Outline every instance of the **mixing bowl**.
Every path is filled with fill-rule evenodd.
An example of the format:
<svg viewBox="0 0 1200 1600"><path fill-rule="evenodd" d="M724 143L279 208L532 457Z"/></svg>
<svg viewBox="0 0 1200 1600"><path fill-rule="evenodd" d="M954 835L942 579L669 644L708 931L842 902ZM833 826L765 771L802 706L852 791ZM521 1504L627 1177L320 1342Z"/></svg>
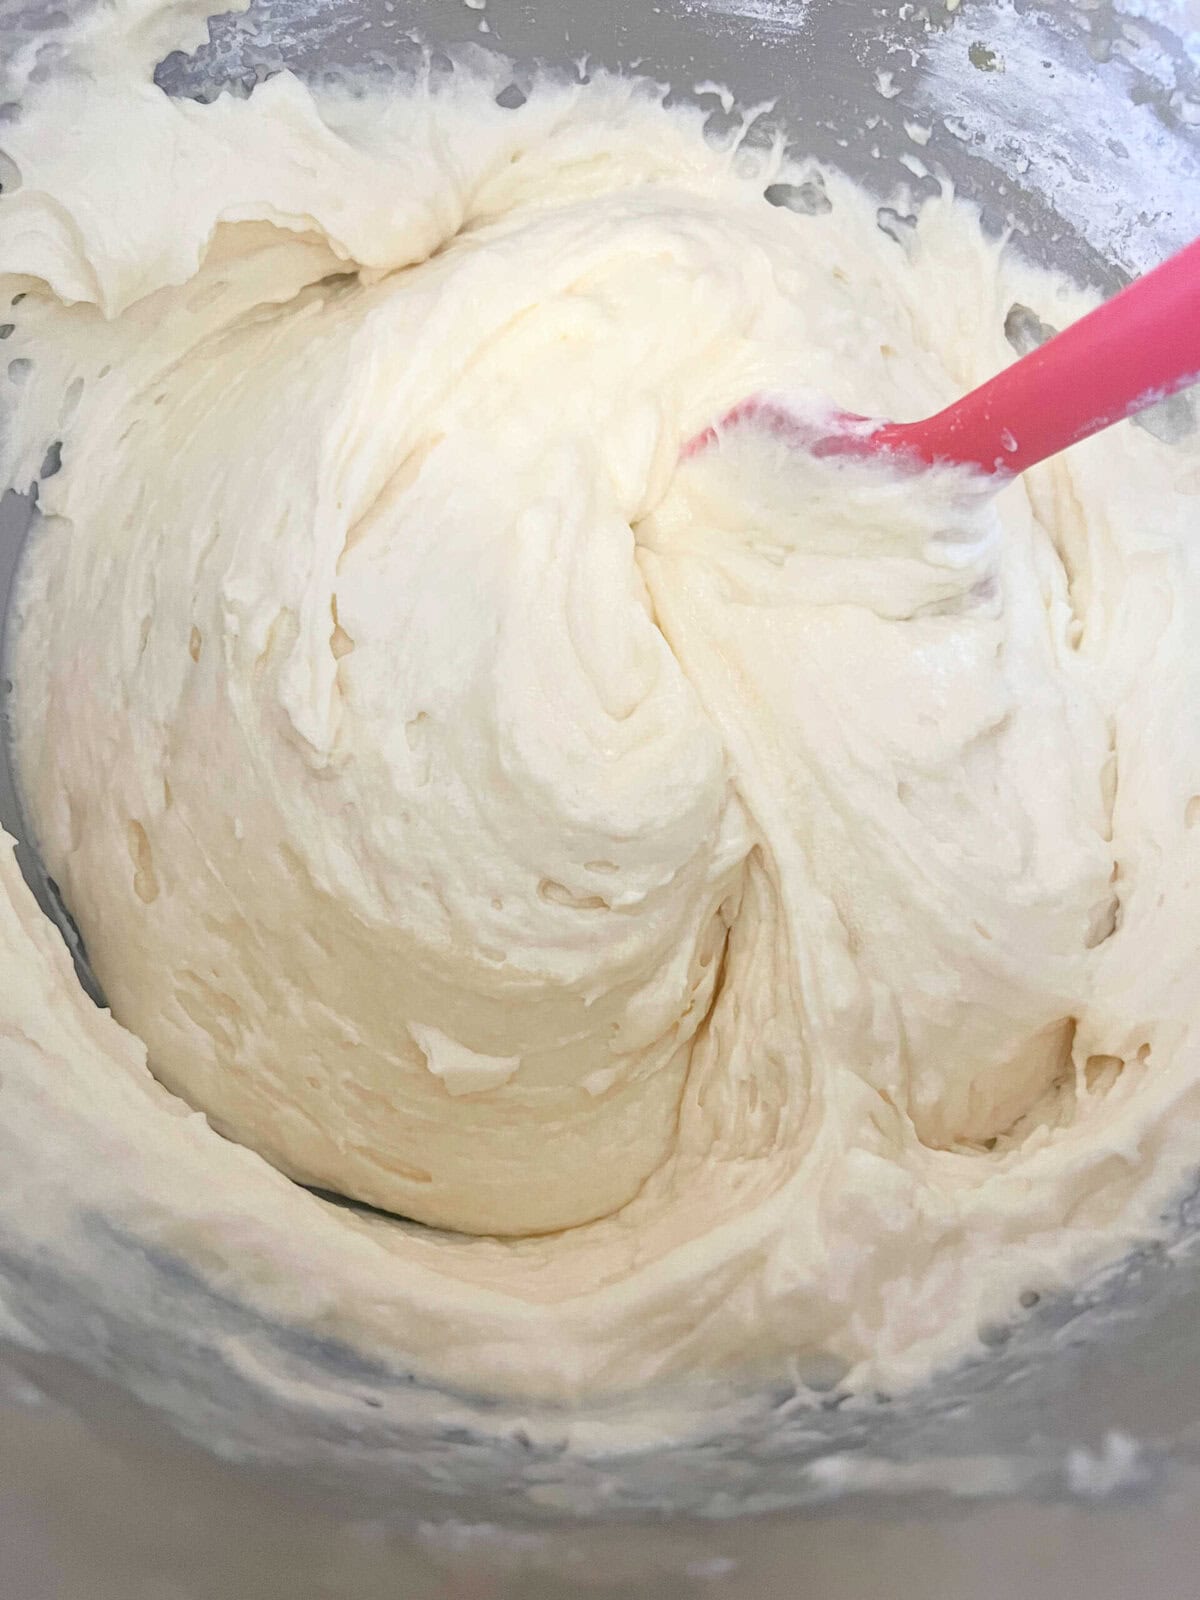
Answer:
<svg viewBox="0 0 1200 1600"><path fill-rule="evenodd" d="M0 1331L8 1342L0 1468L11 1471L19 1451L31 1489L0 1492L0 1525L39 1504L50 1532L3 1530L14 1600L108 1593L188 1594L558 1593L584 1583L609 1592L765 1594L812 1577L815 1593L1000 1594L1127 1593L1133 1571L1149 1594L1182 1592L1169 1564L1197 1547L1189 1519L1200 1506L1200 1376L1195 1359L1200 1274L1191 1245L1200 1202L1183 1202L1167 1238L1071 1296L1038 1304L1018 1330L995 1328L987 1354L909 1398L798 1395L787 1383L749 1393L638 1397L641 1444L622 1447L630 1402L578 1411L503 1406L485 1394L437 1392L410 1372L261 1318L178 1256L146 1252L105 1217L87 1216L91 1269L83 1277L22 1237L0 1237ZM845 169L879 196L879 227L901 235L915 206L946 177L1032 257L1109 291L1200 231L1200 17L1189 0L1028 4L1023 0L879 4L852 0L261 0L246 14L215 19L203 49L166 58L156 76L166 92L200 99L245 90L283 66L305 76L353 71L403 77L429 54L445 73L481 49L506 57L516 100L545 66L583 78L601 67L644 74L707 110L715 134L753 105L756 139L783 129L794 149ZM6 11L6 51L41 38L50 71L62 7ZM10 494L0 522L0 616L33 506ZM1194 449L1194 403L1183 395L1143 419L1160 437ZM82 1542L69 1507L116 1519L124 1554ZM19 859L46 912L73 934L27 843ZM23 838L11 772L0 758L0 822ZM1015 349L1032 337L1028 313L1013 306L1006 326ZM146 1522L168 1525L156 1546Z"/></svg>

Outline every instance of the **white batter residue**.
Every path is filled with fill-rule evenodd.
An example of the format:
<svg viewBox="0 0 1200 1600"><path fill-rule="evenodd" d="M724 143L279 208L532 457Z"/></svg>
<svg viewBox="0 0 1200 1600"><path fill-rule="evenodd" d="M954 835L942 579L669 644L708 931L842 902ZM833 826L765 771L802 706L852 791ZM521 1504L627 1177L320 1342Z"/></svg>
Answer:
<svg viewBox="0 0 1200 1600"><path fill-rule="evenodd" d="M822 462L746 431L680 466L682 444L750 392L813 390L852 412L904 419L929 413L1012 359L1003 324L1014 300L1061 326L1090 302L984 236L972 209L944 194L899 243L855 185L824 173L828 210L768 205L763 188L814 177L703 136L698 118L625 81L538 88L513 111L481 80L359 96L275 76L244 99L173 103L115 52L42 85L4 140L23 182L0 199L0 289L19 401L0 450L2 480L26 488L61 439L24 578L13 661L19 763L30 817L113 1011L90 1005L6 850L0 860L0 1217L69 1256L82 1212L104 1215L266 1312L463 1385L563 1397L679 1375L794 1366L893 1391L966 1354L1031 1292L1071 1283L1154 1231L1200 1154L1200 734L1200 456L1122 427L991 497L953 472L903 478L862 464ZM391 1222L331 1207L292 1179L416 1220Z"/></svg>

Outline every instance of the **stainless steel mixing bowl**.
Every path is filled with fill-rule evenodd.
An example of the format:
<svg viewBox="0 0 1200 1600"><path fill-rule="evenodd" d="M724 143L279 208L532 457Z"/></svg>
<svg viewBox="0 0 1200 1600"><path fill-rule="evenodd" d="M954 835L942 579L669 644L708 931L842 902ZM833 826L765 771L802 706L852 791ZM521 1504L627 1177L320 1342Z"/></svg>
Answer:
<svg viewBox="0 0 1200 1600"><path fill-rule="evenodd" d="M501 1428L487 1398L434 1393L408 1373L257 1319L246 1307L220 1298L183 1261L138 1250L102 1217L92 1219L96 1272L84 1281L0 1238L0 1302L37 1336L7 1351L0 1410L0 1587L15 1600L144 1595L385 1595L597 1592L764 1594L806 1586L823 1595L909 1592L949 1596L1127 1594L1134 1579L1148 1596L1185 1592L1171 1565L1200 1552L1192 1521L1200 1506L1200 1273L1189 1242L1200 1206L1186 1203L1170 1244L1148 1250L1076 1297L1038 1306L1018 1332L998 1328L988 1356L908 1400L814 1406L784 1385L709 1414L697 1399L695 1438L624 1457L564 1447L564 1417L543 1411ZM227 85L245 89L273 71L405 73L431 48L439 71L479 48L508 56L516 94L545 64L583 76L600 66L644 73L710 110L715 127L731 116L715 84L761 110L753 138L784 128L793 147L847 169L880 196L880 226L894 233L943 174L1032 255L1108 290L1200 231L1200 13L1193 0L1044 1L679 0L260 0L248 15L216 20L206 49L162 63L158 81L169 93L208 98ZM0 610L2 614L30 506L10 495L0 520ZM0 15L8 48L34 34L52 45L62 12L9 8ZM1145 424L1194 448L1194 406L1181 398ZM71 1505L116 1522L124 1553L82 1538ZM0 821L21 835L10 773L0 759ZM283 1407L253 1373L286 1373L299 1399ZM139 1290L117 1305L104 1292L107 1262ZM21 860L49 912L59 911L27 848ZM1036 334L1019 306L1008 319L1014 346ZM20 1455L34 1489L6 1481ZM49 1537L13 1521L42 1517Z"/></svg>

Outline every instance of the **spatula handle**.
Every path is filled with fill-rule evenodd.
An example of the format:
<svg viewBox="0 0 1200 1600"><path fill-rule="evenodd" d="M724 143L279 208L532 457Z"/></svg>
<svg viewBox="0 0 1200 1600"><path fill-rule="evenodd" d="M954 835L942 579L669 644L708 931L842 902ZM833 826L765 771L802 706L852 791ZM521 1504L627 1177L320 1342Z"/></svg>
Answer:
<svg viewBox="0 0 1200 1600"><path fill-rule="evenodd" d="M940 413L916 424L887 423L871 437L872 448L893 447L914 453L925 462L946 461L974 464L988 472L1018 473L1081 440L1200 380L1200 242L1199 238L1090 313Z"/></svg>

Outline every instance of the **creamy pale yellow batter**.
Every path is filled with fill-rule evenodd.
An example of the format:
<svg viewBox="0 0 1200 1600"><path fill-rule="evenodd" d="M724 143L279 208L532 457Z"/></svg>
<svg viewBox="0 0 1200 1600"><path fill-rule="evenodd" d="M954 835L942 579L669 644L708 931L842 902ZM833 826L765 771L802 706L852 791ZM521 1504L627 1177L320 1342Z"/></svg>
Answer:
<svg viewBox="0 0 1200 1600"><path fill-rule="evenodd" d="M19 398L0 464L24 488L60 438L62 470L44 480L12 654L19 770L42 855L79 925L115 1020L90 1008L6 854L0 904L4 1094L29 1149L72 1169L76 1194L264 1309L470 1385L557 1396L673 1375L831 1358L854 1384L905 1385L962 1354L1027 1291L1070 1282L1152 1232L1200 1153L1197 1028L1200 607L1199 456L1124 427L992 496L953 472L900 477L864 464L819 462L748 430L681 467L683 442L751 391L814 391L852 411L904 419L932 411L1012 358L1003 323L1014 300L1061 325L1090 302L986 238L970 208L943 195L899 243L855 185L825 173L830 210L810 216L765 203L783 158L705 142L698 120L623 82L538 90L515 112L479 82L366 98L273 78L245 100L174 104L118 58L45 86L5 139L23 186L0 201L0 292L13 310ZM281 1174L442 1230L332 1209ZM28 1213L65 1225L30 1157Z"/></svg>

